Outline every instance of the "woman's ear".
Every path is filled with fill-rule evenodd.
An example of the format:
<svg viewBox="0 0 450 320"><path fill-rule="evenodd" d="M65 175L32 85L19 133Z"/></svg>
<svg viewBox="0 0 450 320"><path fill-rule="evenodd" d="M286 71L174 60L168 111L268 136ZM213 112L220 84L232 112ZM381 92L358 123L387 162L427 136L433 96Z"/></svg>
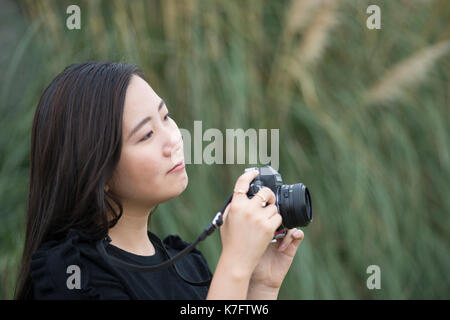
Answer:
<svg viewBox="0 0 450 320"><path fill-rule="evenodd" d="M104 189L106 192L110 190L108 189L110 189L108 185L106 185Z"/></svg>

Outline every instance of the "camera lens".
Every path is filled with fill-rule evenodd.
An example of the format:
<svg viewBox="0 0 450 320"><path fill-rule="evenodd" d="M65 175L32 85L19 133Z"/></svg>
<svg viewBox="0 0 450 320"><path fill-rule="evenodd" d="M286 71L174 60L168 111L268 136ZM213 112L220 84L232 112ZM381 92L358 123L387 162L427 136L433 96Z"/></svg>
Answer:
<svg viewBox="0 0 450 320"><path fill-rule="evenodd" d="M278 207L280 213L282 217L283 224L286 228L290 228L307 226L312 220L312 205L310 192L304 184L299 183L292 185L283 185L279 188L277 193Z"/></svg>
<svg viewBox="0 0 450 320"><path fill-rule="evenodd" d="M308 221L312 221L312 205L310 193L307 187L305 187L305 201L306 209L307 219Z"/></svg>

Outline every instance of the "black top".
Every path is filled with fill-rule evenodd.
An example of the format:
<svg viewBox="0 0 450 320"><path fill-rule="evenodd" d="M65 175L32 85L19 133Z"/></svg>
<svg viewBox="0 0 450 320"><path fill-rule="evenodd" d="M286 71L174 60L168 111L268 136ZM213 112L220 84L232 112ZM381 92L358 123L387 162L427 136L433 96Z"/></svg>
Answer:
<svg viewBox="0 0 450 320"><path fill-rule="evenodd" d="M97 250L96 243L79 231L71 229L64 241L50 241L43 243L32 256L30 267L34 295L34 299L206 299L210 283L201 286L190 284L189 282L199 283L212 278L212 274L204 257L198 249L194 249L184 257L169 267L155 271L133 271L112 265L109 260L104 259ZM140 256L123 250L109 243L112 239L108 238L103 241L107 253L129 263L146 266L158 264L173 256L190 244L172 234L161 241L154 233L148 232L149 238L155 248L155 254L151 256Z"/></svg>

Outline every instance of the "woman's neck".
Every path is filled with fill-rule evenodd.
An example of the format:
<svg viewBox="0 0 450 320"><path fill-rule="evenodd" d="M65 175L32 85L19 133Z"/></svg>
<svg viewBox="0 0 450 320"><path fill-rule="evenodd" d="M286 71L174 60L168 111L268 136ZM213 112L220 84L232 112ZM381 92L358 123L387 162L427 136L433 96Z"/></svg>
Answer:
<svg viewBox="0 0 450 320"><path fill-rule="evenodd" d="M121 249L137 255L150 256L155 254L155 249L148 236L148 219L149 215L126 213L124 212L114 227L109 230L108 234L111 239L111 244Z"/></svg>

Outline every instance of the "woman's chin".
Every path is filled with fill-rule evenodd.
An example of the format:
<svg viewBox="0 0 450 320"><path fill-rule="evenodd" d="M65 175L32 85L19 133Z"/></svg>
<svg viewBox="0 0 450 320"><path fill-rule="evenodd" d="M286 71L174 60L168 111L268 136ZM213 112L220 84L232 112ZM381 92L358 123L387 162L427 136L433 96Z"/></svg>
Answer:
<svg viewBox="0 0 450 320"><path fill-rule="evenodd" d="M187 187L189 179L187 174L184 168L182 173L181 171L182 178L181 176L180 189L181 187L180 195Z"/></svg>
<svg viewBox="0 0 450 320"><path fill-rule="evenodd" d="M183 168L183 171L177 172L177 176L174 182L173 182L169 185L166 187L170 188L171 194L170 199L174 198L178 196L184 192L187 187L189 179L185 170Z"/></svg>

